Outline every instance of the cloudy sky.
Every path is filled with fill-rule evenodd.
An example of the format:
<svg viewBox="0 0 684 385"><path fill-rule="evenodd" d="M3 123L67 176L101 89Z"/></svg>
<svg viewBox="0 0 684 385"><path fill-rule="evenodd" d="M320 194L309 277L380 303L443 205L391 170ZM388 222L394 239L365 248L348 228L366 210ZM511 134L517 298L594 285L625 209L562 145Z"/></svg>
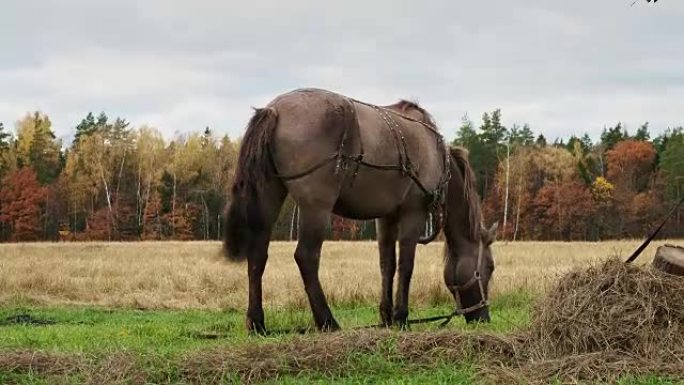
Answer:
<svg viewBox="0 0 684 385"><path fill-rule="evenodd" d="M684 123L684 0L661 0L654 5L641 0L631 7L632 0L547 0L407 1L203 0L187 1L153 0L3 0L0 4L0 120L10 127L28 111L40 110L50 115L58 136L70 141L75 124L89 111L124 117L135 125L148 124L159 128L166 136L212 127L217 134L241 135L253 106L262 106L278 94L300 87L325 88L377 104L389 104L400 98L415 99L434 114L445 136L453 138L464 113L478 122L483 112L501 108L506 125L527 123L551 139L587 132L596 139L603 127L621 121L631 130L648 120L654 133Z"/></svg>

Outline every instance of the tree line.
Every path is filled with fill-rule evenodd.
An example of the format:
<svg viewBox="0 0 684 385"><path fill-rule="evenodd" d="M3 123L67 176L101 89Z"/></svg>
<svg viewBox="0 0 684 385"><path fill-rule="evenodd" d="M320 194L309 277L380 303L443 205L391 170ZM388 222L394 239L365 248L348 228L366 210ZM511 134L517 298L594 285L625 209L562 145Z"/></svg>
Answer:
<svg viewBox="0 0 684 385"><path fill-rule="evenodd" d="M222 217L235 170L240 142L227 136L216 137L210 129L165 139L157 128L147 126L133 127L124 119L89 113L76 125L73 142L65 144L56 138L49 117L41 112L31 112L17 122L12 133L0 122L0 242L76 240L209 240L221 238ZM478 126L465 116L453 144L469 148L487 223L499 220L505 238L521 240L592 240L642 236L676 199L684 194L684 133L681 127L668 130L651 140L647 122L631 136L620 123L605 130L596 144L586 135L548 143L544 135L536 135L528 125L502 126L500 109L484 114ZM327 230L330 239L371 239L375 237L374 221L355 221L333 216ZM296 239L297 209L288 197L275 228L274 239ZM668 236L683 236L682 213L678 213L666 230Z"/></svg>
<svg viewBox="0 0 684 385"><path fill-rule="evenodd" d="M652 139L648 123L643 123L632 135L618 122L614 127L605 127L598 142L594 143L587 134L580 137L572 136L566 140L558 139L551 143L542 135L535 136L528 125L505 127L501 124L501 110L483 114L481 125L477 128L466 116L463 120L454 143L470 149L472 165L478 177L479 192L484 202L484 213L487 223L498 221L503 224L503 237L513 240L594 240L643 237L684 194L684 130L680 127L669 129ZM663 236L684 237L682 218L684 210L680 210L663 232Z"/></svg>

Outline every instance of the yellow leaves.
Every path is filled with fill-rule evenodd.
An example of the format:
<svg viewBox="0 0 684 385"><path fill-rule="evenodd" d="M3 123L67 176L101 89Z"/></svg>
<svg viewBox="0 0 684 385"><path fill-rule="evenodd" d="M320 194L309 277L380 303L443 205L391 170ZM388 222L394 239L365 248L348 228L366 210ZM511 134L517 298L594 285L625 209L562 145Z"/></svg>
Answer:
<svg viewBox="0 0 684 385"><path fill-rule="evenodd" d="M596 202L605 203L609 202L612 198L613 195L614 185L607 180L606 178L602 177L597 177L595 181L592 183L591 190L593 198Z"/></svg>
<svg viewBox="0 0 684 385"><path fill-rule="evenodd" d="M171 168L170 173L176 175L179 184L188 182L196 178L201 170L212 165L207 162L213 160L211 156L203 149L201 138L198 134L192 134L186 138L180 138L176 141L172 156L173 160L169 164Z"/></svg>

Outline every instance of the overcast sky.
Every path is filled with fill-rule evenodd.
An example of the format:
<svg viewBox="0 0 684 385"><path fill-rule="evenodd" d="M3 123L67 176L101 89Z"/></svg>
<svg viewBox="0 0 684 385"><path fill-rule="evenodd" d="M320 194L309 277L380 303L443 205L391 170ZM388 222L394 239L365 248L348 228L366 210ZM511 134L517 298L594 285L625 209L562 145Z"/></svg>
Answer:
<svg viewBox="0 0 684 385"><path fill-rule="evenodd" d="M632 131L643 122L649 120L653 134L684 123L684 0L661 0L651 5L642 0L630 7L633 0L593 0L355 1L251 0L246 1L92 0L2 0L0 7L0 120L10 127L28 111L40 110L50 115L58 136L70 141L75 125L90 111L125 117L136 126L147 124L157 127L169 138L176 132L198 131L209 125L218 134L241 136L253 106L262 106L278 94L300 87L325 88L376 104L390 104L401 98L416 99L435 116L442 131L451 140L464 113L479 123L482 113L501 107L505 125L528 123L537 134L541 132L549 139L587 132L596 139L603 127L621 121Z"/></svg>

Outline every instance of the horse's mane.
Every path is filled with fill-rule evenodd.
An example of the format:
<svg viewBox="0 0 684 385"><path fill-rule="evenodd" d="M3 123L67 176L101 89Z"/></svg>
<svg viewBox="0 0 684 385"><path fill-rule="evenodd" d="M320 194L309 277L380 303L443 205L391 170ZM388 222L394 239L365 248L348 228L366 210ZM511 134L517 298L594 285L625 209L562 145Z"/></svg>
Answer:
<svg viewBox="0 0 684 385"><path fill-rule="evenodd" d="M403 99L400 99L398 102L387 107L396 109L401 112L405 112L412 109L419 111L423 116L423 122L428 124L437 130L437 126L432 115L423 108L416 102Z"/></svg>
<svg viewBox="0 0 684 385"><path fill-rule="evenodd" d="M478 241L481 233L482 219L482 212L478 194L476 190L476 179L468 158L468 150L461 147L450 147L450 154L453 161L456 165L463 177L464 197L468 212L467 219L471 241Z"/></svg>

